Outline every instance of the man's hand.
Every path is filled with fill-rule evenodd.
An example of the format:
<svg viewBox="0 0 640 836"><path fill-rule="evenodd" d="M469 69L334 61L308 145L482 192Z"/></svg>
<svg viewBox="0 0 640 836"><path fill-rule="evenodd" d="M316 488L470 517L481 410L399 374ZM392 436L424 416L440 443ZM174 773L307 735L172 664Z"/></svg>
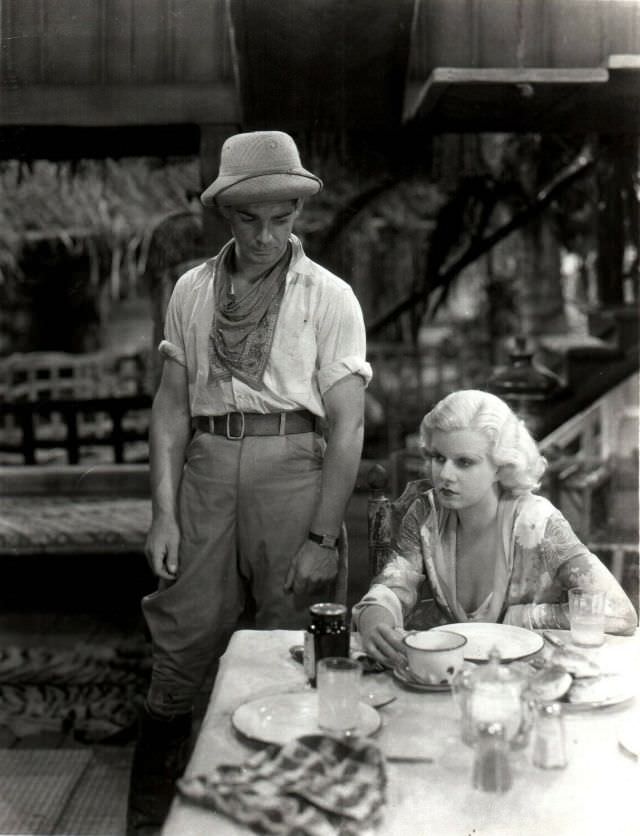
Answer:
<svg viewBox="0 0 640 836"><path fill-rule="evenodd" d="M307 540L294 556L289 567L284 586L285 592L292 592L297 596L310 596L319 592L336 580L338 569L338 549L329 549Z"/></svg>
<svg viewBox="0 0 640 836"><path fill-rule="evenodd" d="M375 605L371 605L366 608L360 616L358 628L362 638L362 647L367 654L376 660L390 667L395 667L405 662L406 658L404 647L402 640L404 633L393 625L393 619L391 615L385 608Z"/></svg>
<svg viewBox="0 0 640 836"><path fill-rule="evenodd" d="M153 520L145 545L145 554L150 567L156 576L165 580L174 580L178 570L178 550L180 539L180 532L178 524L173 518L163 516Z"/></svg>

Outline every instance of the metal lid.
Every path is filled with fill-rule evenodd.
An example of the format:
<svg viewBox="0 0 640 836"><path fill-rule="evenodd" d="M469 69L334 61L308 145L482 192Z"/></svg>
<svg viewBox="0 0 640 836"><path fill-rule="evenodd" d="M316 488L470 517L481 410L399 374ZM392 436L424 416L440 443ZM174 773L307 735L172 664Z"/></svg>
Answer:
<svg viewBox="0 0 640 836"><path fill-rule="evenodd" d="M560 716L562 713L562 709L561 705L557 702L553 702L549 703L543 704L540 707L539 712L545 716Z"/></svg>
<svg viewBox="0 0 640 836"><path fill-rule="evenodd" d="M309 609L311 615L325 617L337 617L346 615L347 611L347 606L337 603L326 602L328 603L319 603L311 605Z"/></svg>
<svg viewBox="0 0 640 836"><path fill-rule="evenodd" d="M480 737L489 737L493 738L504 739L505 735L505 727L501 722L495 721L491 721L487 722L482 722L477 724L477 732Z"/></svg>

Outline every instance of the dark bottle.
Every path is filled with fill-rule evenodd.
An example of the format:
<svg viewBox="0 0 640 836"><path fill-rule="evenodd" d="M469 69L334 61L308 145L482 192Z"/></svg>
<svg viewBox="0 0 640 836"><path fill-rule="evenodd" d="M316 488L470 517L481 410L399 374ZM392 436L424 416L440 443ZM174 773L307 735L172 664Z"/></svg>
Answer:
<svg viewBox="0 0 640 836"><path fill-rule="evenodd" d="M304 651L304 670L310 684L315 688L316 682L316 667L319 660L330 656L348 657L350 649L350 634L347 607L341 604L333 603L319 603L310 606L310 622L305 634Z"/></svg>

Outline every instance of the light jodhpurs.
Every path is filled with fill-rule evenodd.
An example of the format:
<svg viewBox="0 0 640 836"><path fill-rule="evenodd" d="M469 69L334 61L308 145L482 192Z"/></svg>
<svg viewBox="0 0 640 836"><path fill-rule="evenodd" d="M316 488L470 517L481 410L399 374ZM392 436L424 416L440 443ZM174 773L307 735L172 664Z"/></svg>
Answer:
<svg viewBox="0 0 640 836"><path fill-rule="evenodd" d="M315 433L233 439L198 431L188 445L179 498L181 534L178 576L174 582L161 581L158 590L142 599L143 612L152 637L153 669L147 704L156 713L165 717L188 712L211 665L222 654L244 608L248 588L256 603L256 628L304 629L308 621L308 606L315 600L327 600L327 594L301 600L282 590L291 558L305 542L320 491L324 440Z"/></svg>

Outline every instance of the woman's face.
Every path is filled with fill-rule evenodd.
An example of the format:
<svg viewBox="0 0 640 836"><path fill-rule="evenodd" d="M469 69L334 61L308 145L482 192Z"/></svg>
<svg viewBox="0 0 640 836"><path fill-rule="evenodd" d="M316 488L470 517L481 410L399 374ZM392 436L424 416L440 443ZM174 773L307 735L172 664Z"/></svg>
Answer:
<svg viewBox="0 0 640 836"><path fill-rule="evenodd" d="M470 508L485 499L489 493L497 490L497 469L488 456L488 441L483 434L475 430L466 429L446 432L436 430L433 434L430 449L431 469L434 488L441 504L446 507L456 510Z"/></svg>

